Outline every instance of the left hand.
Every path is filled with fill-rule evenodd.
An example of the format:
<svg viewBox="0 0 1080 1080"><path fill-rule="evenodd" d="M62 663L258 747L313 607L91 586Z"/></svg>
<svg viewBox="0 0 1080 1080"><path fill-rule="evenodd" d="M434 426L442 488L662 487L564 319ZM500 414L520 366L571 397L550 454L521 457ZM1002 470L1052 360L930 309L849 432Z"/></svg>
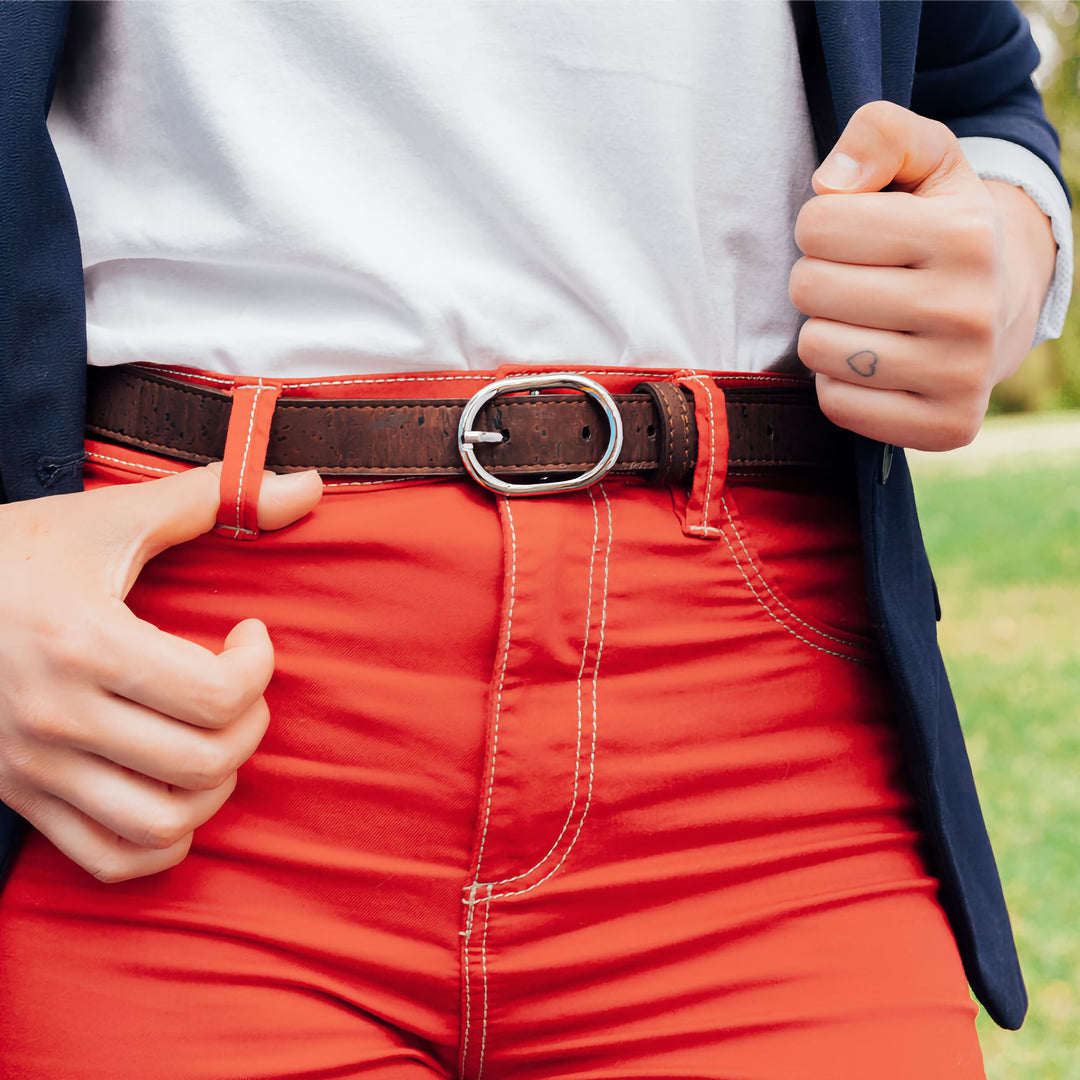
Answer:
<svg viewBox="0 0 1080 1080"><path fill-rule="evenodd" d="M983 182L968 164L954 135L943 125L886 102L875 102L858 110L813 179L816 196L800 210L794 237L804 255L791 271L790 296L795 306L809 317L799 337L799 357L815 374L821 410L838 425L883 442L929 450L946 450L969 443L979 430L993 385L1016 370L1031 344L1042 303L1052 275L1056 250L1048 220L1023 191L1008 184Z"/></svg>

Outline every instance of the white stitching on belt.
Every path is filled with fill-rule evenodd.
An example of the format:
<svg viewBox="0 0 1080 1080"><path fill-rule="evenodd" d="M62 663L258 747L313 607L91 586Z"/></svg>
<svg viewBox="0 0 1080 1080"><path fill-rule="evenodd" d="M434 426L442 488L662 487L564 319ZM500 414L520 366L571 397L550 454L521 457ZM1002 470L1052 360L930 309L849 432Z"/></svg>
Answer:
<svg viewBox="0 0 1080 1080"><path fill-rule="evenodd" d="M421 374L396 376L333 378L311 381L294 381L280 380L277 384L283 389L344 385L368 385L392 383L462 381L490 381L491 372L433 376ZM579 372L583 374L600 377L613 375L629 377L671 378L672 369L658 371L629 368L615 368ZM240 376L232 378L199 374L170 367L154 366L153 371L177 376L182 379L193 380L229 386L236 384ZM761 382L772 383L789 381L770 374L716 372L723 375L725 382ZM529 369L529 365L521 365L523 371Z"/></svg>

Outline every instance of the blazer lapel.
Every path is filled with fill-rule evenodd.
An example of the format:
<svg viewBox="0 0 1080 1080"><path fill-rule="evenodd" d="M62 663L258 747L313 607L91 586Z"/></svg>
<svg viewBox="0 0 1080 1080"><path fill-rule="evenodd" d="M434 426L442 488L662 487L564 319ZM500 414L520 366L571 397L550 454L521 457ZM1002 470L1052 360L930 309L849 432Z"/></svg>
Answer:
<svg viewBox="0 0 1080 1080"><path fill-rule="evenodd" d="M881 3L858 0L817 0L814 7L838 127L841 131L852 115L861 105L874 100L885 99L907 107L910 103L921 8L919 3Z"/></svg>

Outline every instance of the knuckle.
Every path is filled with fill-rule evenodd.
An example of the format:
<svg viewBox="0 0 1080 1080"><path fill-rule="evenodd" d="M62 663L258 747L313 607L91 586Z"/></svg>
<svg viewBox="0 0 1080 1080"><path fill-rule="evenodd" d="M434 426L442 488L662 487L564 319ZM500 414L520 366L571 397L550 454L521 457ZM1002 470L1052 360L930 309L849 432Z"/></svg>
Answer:
<svg viewBox="0 0 1080 1080"><path fill-rule="evenodd" d="M991 347L996 337L999 312L995 290L979 282L963 281L952 287L943 287L937 275L923 275L911 295L912 312L920 325L934 333L941 333L952 339L960 339L979 349Z"/></svg>
<svg viewBox="0 0 1080 1080"><path fill-rule="evenodd" d="M975 400L956 404L951 407L947 416L936 424L933 449L942 451L956 449L971 443L980 430L984 411Z"/></svg>
<svg viewBox="0 0 1080 1080"><path fill-rule="evenodd" d="M171 847L178 842L200 822L192 821L190 813L187 808L171 801L158 806L155 813L143 823L141 830L135 842L139 847L159 850Z"/></svg>
<svg viewBox="0 0 1080 1080"><path fill-rule="evenodd" d="M49 771L42 761L40 755L22 749L6 746L0 747L0 801L28 819L30 815L25 807L34 805L35 801L48 786Z"/></svg>
<svg viewBox="0 0 1080 1080"><path fill-rule="evenodd" d="M964 339L981 349L989 349L995 341L999 313L998 304L990 289L969 289L963 297L954 299L943 312L943 317L953 335Z"/></svg>
<svg viewBox="0 0 1080 1080"><path fill-rule="evenodd" d="M809 314L809 308L812 302L813 292L813 269L807 258L803 257L796 262L791 271L789 278L789 297L792 303L796 308L804 313Z"/></svg>
<svg viewBox="0 0 1080 1080"><path fill-rule="evenodd" d="M979 267L993 267L996 263L999 246L998 230L995 222L989 214L973 207L966 212L951 214L944 230L950 249L955 257L961 259L967 264Z"/></svg>
<svg viewBox="0 0 1080 1080"><path fill-rule="evenodd" d="M183 861L189 851L189 843L178 843L165 852L125 849L112 849L96 852L92 858L76 859L90 875L103 884L117 884L162 871Z"/></svg>
<svg viewBox="0 0 1080 1080"><path fill-rule="evenodd" d="M936 135L944 141L951 144L957 142L956 136L946 124L939 120L919 116L919 121L927 126L928 130L933 130Z"/></svg>
<svg viewBox="0 0 1080 1080"><path fill-rule="evenodd" d="M908 278L916 282L916 286L911 289L907 298L911 314L916 323L924 328L938 327L949 319L952 306L948 299L943 297L937 283L929 280L930 274ZM917 275L919 271L912 271L911 275Z"/></svg>
<svg viewBox="0 0 1080 1080"><path fill-rule="evenodd" d="M862 105L853 115L848 127L855 126L859 129L872 131L878 140L886 144L896 143L915 114L899 105L885 100L878 100ZM917 120L925 120L919 116Z"/></svg>
<svg viewBox="0 0 1080 1080"><path fill-rule="evenodd" d="M256 746L269 726L270 718L270 710L265 698L261 695L251 707L251 712L253 735L252 750Z"/></svg>
<svg viewBox="0 0 1080 1080"><path fill-rule="evenodd" d="M816 319L808 319L799 330L797 351L799 357L807 367L816 370L825 354L825 333L823 321Z"/></svg>
<svg viewBox="0 0 1080 1080"><path fill-rule="evenodd" d="M111 885L161 872L184 861L191 847L192 833L188 833L164 850L140 850L133 848L108 848L94 852L93 858L77 860L84 869L99 881Z"/></svg>
<svg viewBox="0 0 1080 1080"><path fill-rule="evenodd" d="M164 850L176 843L190 829L186 829L178 822L166 822L162 821L147 825L136 846L153 850Z"/></svg>
<svg viewBox="0 0 1080 1080"><path fill-rule="evenodd" d="M899 113L906 111L899 106L891 102L883 100L877 100L863 104L858 108L852 116L852 120L870 124L876 127L889 125L896 120Z"/></svg>
<svg viewBox="0 0 1080 1080"><path fill-rule="evenodd" d="M24 701L21 708L12 716L12 725L25 742L43 744L47 746L59 746L69 742L77 729L78 725L74 723L68 713L51 702L41 703L30 701Z"/></svg>
<svg viewBox="0 0 1080 1080"><path fill-rule="evenodd" d="M6 768L0 772L0 801L20 815L33 825L37 824L41 818L43 805L46 800L33 784L26 783L24 777L18 775L17 771Z"/></svg>
<svg viewBox="0 0 1080 1080"><path fill-rule="evenodd" d="M215 745L192 752L186 764L184 787L190 790L210 791L220 787L247 757L237 750L219 745Z"/></svg>
<svg viewBox="0 0 1080 1080"><path fill-rule="evenodd" d="M823 414L834 423L840 426L845 426L846 413L844 408L844 404L846 399L839 386L833 379L816 379L817 394L819 406Z"/></svg>
<svg viewBox="0 0 1080 1080"><path fill-rule="evenodd" d="M139 875L135 862L130 856L118 851L100 852L94 859L83 862L83 867L98 881L105 884L113 884L123 882Z"/></svg>
<svg viewBox="0 0 1080 1080"><path fill-rule="evenodd" d="M194 703L200 715L213 727L223 727L236 718L244 709L248 703L248 693L245 687L234 678L229 677L225 672L215 671L206 675L202 684L194 692Z"/></svg>
<svg viewBox="0 0 1080 1080"><path fill-rule="evenodd" d="M828 232L828 208L829 196L816 196L803 205L796 219L794 234L795 241L799 249L805 253L810 253L820 248L822 239Z"/></svg>
<svg viewBox="0 0 1080 1080"><path fill-rule="evenodd" d="M985 404L988 400L993 381L988 352L975 351L967 359L951 365L951 381L949 399L958 403L959 410L963 413L969 411L964 407L964 403L970 403L970 411L975 414L980 424Z"/></svg>
<svg viewBox="0 0 1080 1080"><path fill-rule="evenodd" d="M83 674L100 652L100 638L96 636L90 617L85 612L73 617L69 612L67 615L49 614L42 616L38 626L38 634L46 643L46 655L51 666L60 677L69 677Z"/></svg>

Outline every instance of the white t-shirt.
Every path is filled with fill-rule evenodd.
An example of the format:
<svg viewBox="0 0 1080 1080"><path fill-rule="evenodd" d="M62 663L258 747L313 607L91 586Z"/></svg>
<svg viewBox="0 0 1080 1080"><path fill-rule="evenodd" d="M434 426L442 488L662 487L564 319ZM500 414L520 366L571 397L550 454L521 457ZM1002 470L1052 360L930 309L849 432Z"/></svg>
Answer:
<svg viewBox="0 0 1080 1080"><path fill-rule="evenodd" d="M796 212L808 197L815 158L791 16L786 2L519 2L389 3L155 0L74 6L82 46L62 81L49 123L79 220L86 279L90 363L103 365L141 361L278 377L494 367L504 362L759 370L793 356L800 316L787 297Z"/></svg>

